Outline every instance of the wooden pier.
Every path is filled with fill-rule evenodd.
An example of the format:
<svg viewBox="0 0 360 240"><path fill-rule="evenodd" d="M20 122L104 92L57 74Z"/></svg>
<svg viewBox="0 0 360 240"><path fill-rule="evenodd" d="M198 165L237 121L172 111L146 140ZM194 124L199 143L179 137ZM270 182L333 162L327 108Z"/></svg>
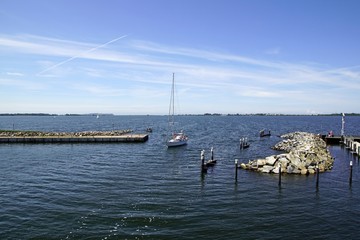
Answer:
<svg viewBox="0 0 360 240"><path fill-rule="evenodd" d="M321 135L322 139L324 139L327 144L332 145L342 144L351 151L353 151L351 152L360 156L360 136L342 136L344 137L338 136L333 136Z"/></svg>
<svg viewBox="0 0 360 240"><path fill-rule="evenodd" d="M344 139L343 143L346 147L348 149L354 154L358 154L356 155L360 156L360 138L350 137L346 136L348 137L344 137Z"/></svg>
<svg viewBox="0 0 360 240"><path fill-rule="evenodd" d="M3 137L2 135L0 138L0 143L40 143L137 143L146 142L148 139L148 134L122 134L124 135L112 136L10 136L12 137L7 136Z"/></svg>
<svg viewBox="0 0 360 240"><path fill-rule="evenodd" d="M336 144L334 145L342 143L346 139L352 139L354 141L360 142L360 136L348 136L344 137L344 139L343 140L341 136L331 136L331 137L326 135L322 135L321 138L328 144Z"/></svg>

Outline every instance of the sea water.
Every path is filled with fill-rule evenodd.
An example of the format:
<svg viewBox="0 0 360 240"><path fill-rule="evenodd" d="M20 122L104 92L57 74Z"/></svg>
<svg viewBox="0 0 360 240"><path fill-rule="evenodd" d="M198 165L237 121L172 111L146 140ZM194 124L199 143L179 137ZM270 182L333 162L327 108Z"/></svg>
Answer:
<svg viewBox="0 0 360 240"><path fill-rule="evenodd" d="M238 170L238 177L236 182L234 161L244 162L280 153L270 148L282 139L277 136L288 132L303 131L325 134L332 130L336 136L341 132L341 116L179 116L177 126L185 131L190 139L187 146L168 149L165 144L168 132L166 116L75 116L1 116L0 129L11 129L50 131L77 131L131 129L135 132L144 132L150 126L153 130L146 143L78 144L0 144L0 239L275 239L284 238L337 239L341 238L354 239L360 238L358 226L360 222L360 165L357 157L341 146L327 146L335 160L333 170L320 174L319 187L316 189L316 176L282 175L282 185L278 187L278 175ZM202 175L200 164L200 153L204 148L206 157L210 158L211 146L218 164ZM345 135L359 135L360 117L346 117ZM250 145L248 149L240 150L239 139L247 136ZM258 133L263 128L271 129L272 137L259 138ZM352 186L349 183L349 161L354 161Z"/></svg>

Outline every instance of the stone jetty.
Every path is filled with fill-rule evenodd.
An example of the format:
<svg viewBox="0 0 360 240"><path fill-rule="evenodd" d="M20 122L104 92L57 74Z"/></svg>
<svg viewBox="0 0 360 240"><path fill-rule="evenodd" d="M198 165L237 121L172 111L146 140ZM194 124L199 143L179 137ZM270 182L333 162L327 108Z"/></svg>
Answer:
<svg viewBox="0 0 360 240"><path fill-rule="evenodd" d="M256 171L266 173L279 173L279 166L281 166L281 173L296 174L300 174L304 175L316 173L316 167L319 167L319 172L323 172L332 169L334 160L327 149L325 141L315 134L304 132L295 132L281 136L284 140L276 144L273 149L286 152L281 154L269 156L263 159L252 160L247 163L241 163L240 167L243 169Z"/></svg>
<svg viewBox="0 0 360 240"><path fill-rule="evenodd" d="M101 143L124 142L144 142L148 140L148 134L135 134L130 130L97 131L70 132L52 132L30 131L16 131L0 130L0 143Z"/></svg>
<svg viewBox="0 0 360 240"><path fill-rule="evenodd" d="M117 136L127 134L132 132L132 130L124 130L102 131L93 131L71 132L52 132L34 131L10 130L0 130L0 137L63 137L75 137L96 136Z"/></svg>

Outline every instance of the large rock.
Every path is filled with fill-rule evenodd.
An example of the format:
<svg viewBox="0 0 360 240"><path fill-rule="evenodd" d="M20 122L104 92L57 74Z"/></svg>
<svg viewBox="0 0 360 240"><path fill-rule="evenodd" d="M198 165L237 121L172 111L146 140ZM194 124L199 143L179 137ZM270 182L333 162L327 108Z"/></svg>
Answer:
<svg viewBox="0 0 360 240"><path fill-rule="evenodd" d="M267 163L266 159L258 159L257 162L258 167L266 165Z"/></svg>
<svg viewBox="0 0 360 240"><path fill-rule="evenodd" d="M265 158L267 166L268 165L274 166L273 165L275 164L276 160L277 160L275 156L273 155L274 156L270 156Z"/></svg>
<svg viewBox="0 0 360 240"><path fill-rule="evenodd" d="M274 168L273 166L266 165L262 167L262 172L265 173L269 173L273 172Z"/></svg>

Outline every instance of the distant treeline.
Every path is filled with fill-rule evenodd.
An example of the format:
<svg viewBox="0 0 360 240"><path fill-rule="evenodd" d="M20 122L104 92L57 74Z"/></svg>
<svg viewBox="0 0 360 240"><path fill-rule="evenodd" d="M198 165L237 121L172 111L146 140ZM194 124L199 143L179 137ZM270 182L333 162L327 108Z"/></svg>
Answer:
<svg viewBox="0 0 360 240"><path fill-rule="evenodd" d="M340 116L343 114L341 113L322 114L275 114L261 113L258 113L254 114L227 114L230 116ZM345 116L360 116L360 113L345 113Z"/></svg>
<svg viewBox="0 0 360 240"><path fill-rule="evenodd" d="M340 116L343 114L342 113L320 114L277 114L265 113L243 114L238 113L234 114L230 114L210 113L206 113L204 114L182 114L180 115L187 116ZM113 114L99 114L95 113L83 114L60 114L38 113L0 113L0 116L99 116L116 116ZM345 113L345 116L360 116L360 113Z"/></svg>
<svg viewBox="0 0 360 240"><path fill-rule="evenodd" d="M98 116L96 115L102 116L106 116L104 115L110 116L108 115L113 116L113 114L99 114L95 113L83 114L58 114L40 113L0 113L0 116Z"/></svg>
<svg viewBox="0 0 360 240"><path fill-rule="evenodd" d="M54 114L42 113L0 113L0 116L58 116L58 114Z"/></svg>
<svg viewBox="0 0 360 240"><path fill-rule="evenodd" d="M183 115L192 116L190 115L199 116L241 116L340 116L343 114L341 113L321 114L283 114L265 113L261 113L243 114L238 113L234 114L228 114L210 113L206 113L204 114L185 114ZM345 113L345 116L360 116L360 113Z"/></svg>

